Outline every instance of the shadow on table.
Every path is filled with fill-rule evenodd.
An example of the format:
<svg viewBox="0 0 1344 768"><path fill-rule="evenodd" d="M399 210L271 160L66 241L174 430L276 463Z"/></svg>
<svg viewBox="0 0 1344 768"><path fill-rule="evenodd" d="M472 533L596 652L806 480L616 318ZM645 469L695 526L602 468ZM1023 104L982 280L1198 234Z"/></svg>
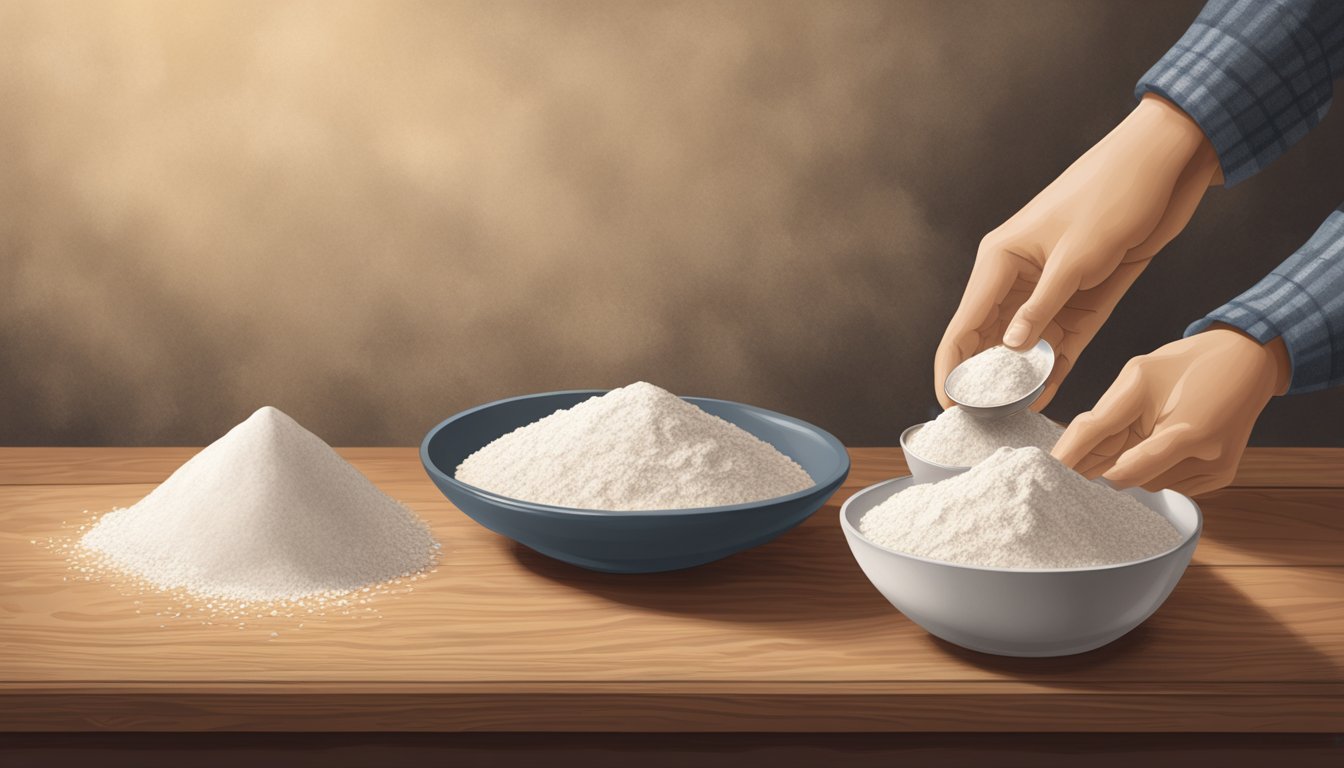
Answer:
<svg viewBox="0 0 1344 768"><path fill-rule="evenodd" d="M1054 682L1071 687L1090 682L1160 683L1165 682L1310 682L1338 680L1344 672L1337 661L1285 626L1212 567L1191 567L1166 603L1153 617L1120 639L1097 650L1072 656L1051 658L1019 658L994 656L964 649L928 634L928 644L937 651L988 672L1048 684ZM1321 612L1321 605L1304 607L1304 613Z"/></svg>
<svg viewBox="0 0 1344 768"><path fill-rule="evenodd" d="M845 621L883 616L899 622L899 616L866 579L852 557L835 518L837 506L829 504L804 523L770 543L709 564L685 570L650 574L606 574L589 571L545 556L512 541L505 544L523 567L541 577L612 601L652 611L726 621L773 624L799 631Z"/></svg>
<svg viewBox="0 0 1344 768"><path fill-rule="evenodd" d="M945 657L996 675L1070 687L1106 682L1300 682L1340 680L1344 670L1339 661L1278 621L1216 567L1191 567L1164 606L1144 624L1104 648L1075 656L1039 659L999 657L966 650L928 635L903 617L872 587L856 564L834 519L835 507L830 504L806 523L769 544L695 569L655 574L623 575L595 573L554 560L512 542L500 541L526 570L552 582L638 609L719 621L759 624L781 634L822 639L890 634L893 647L903 648L903 656L918 652ZM1287 570L1314 581L1309 587L1319 594L1344 594L1344 573L1334 569L1231 569L1262 595L1274 595L1289 601L1310 596L1297 594L1300 583L1268 584L1266 580L1295 578ZM1296 611L1301 621L1331 622L1333 614L1321 599L1298 607L1288 604L1275 609L1281 613ZM878 652L870 645L858 654Z"/></svg>

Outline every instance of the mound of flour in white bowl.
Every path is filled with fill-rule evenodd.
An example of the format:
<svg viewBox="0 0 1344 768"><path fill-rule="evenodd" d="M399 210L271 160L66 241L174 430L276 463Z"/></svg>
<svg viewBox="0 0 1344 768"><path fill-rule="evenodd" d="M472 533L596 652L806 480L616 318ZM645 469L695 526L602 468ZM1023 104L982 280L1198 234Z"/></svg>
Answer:
<svg viewBox="0 0 1344 768"><path fill-rule="evenodd" d="M1016 569L1072 568L1117 564L1147 558L1169 550L1181 541L1181 534L1164 517L1127 494L1086 479L1038 448L1002 448L966 472L939 482L909 486L869 511L860 521L860 533L874 543L912 555L950 563Z"/></svg>
<svg viewBox="0 0 1344 768"><path fill-rule="evenodd" d="M433 564L437 546L426 525L409 510L386 495L319 438L275 408L265 406L178 468L172 475L135 505L104 514L79 542L98 561L159 587L228 600L283 601L327 594L339 594L419 572Z"/></svg>
<svg viewBox="0 0 1344 768"><path fill-rule="evenodd" d="M907 441L907 447L918 457L935 463L952 466L971 466L984 459L1001 447L1015 448L1033 446L1047 451L1051 450L1063 432L1063 428L1041 414L1025 410L993 418L983 418L972 416L957 406L951 406L934 420L913 431Z"/></svg>
<svg viewBox="0 0 1344 768"><path fill-rule="evenodd" d="M509 498L557 506L606 511L638 511L710 507L752 502L791 494L812 487L813 481L803 468L768 443L652 384L638 382L559 411L498 438L466 458L454 471L457 480Z"/></svg>

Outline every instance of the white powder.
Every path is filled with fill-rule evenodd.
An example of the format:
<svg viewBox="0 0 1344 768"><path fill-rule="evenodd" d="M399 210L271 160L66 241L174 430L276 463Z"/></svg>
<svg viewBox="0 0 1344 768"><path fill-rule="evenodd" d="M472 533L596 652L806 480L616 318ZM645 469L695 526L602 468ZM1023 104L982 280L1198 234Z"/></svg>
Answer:
<svg viewBox="0 0 1344 768"><path fill-rule="evenodd" d="M987 407L1017 401L1031 393L1049 373L1050 358L1048 354L1034 347L1023 354L1000 345L986 350L963 362L957 369L956 375L949 383L949 394L959 402L970 405Z"/></svg>
<svg viewBox="0 0 1344 768"><path fill-rule="evenodd" d="M185 463L135 506L106 513L83 537L82 545L112 566L131 573L156 586L225 599L267 601L292 600L324 593L341 593L415 573L433 564L436 545L423 521L381 491L317 437L275 408L264 407Z"/></svg>
<svg viewBox="0 0 1344 768"><path fill-rule="evenodd" d="M652 384L638 382L559 411L501 437L467 457L455 471L458 480L510 498L565 507L612 511L676 509L738 504L782 496L812 487L813 481L801 467L766 442Z"/></svg>
<svg viewBox="0 0 1344 768"><path fill-rule="evenodd" d="M941 482L911 486L869 511L860 522L860 533L879 545L929 559L962 564L1008 568L1064 568L1109 565L1147 558L1173 548L1183 538L1168 520L1130 496L1083 477L1038 448L1002 448L966 472Z"/></svg>
<svg viewBox="0 0 1344 768"><path fill-rule="evenodd" d="M1000 447L1023 447L1032 446L1050 451L1063 433L1063 429L1041 414L1024 410L994 418L973 417L955 405L932 421L915 430L907 440L907 447L918 457L935 463L953 466L972 466L987 457Z"/></svg>

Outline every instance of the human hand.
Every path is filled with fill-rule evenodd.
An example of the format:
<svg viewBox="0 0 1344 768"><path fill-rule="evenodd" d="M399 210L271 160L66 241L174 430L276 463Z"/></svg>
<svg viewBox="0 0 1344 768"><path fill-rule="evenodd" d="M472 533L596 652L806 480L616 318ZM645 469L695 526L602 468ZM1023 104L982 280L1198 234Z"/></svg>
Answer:
<svg viewBox="0 0 1344 768"><path fill-rule="evenodd" d="M1184 228L1209 185L1222 182L1217 156L1197 125L1177 107L1149 94L1121 124L1076 161L1014 216L982 239L963 297L943 336L935 358L935 391L944 408L952 405L942 386L947 376L960 362L1001 342L1022 351L1044 337L1055 349L1056 363L1033 410L1043 408L1120 299L1155 254Z"/></svg>
<svg viewBox="0 0 1344 768"><path fill-rule="evenodd" d="M1216 325L1209 330L1168 344L1148 355L1132 358L1092 410L1076 417L1054 447L1052 455L1091 479L1101 475L1118 487L1141 486L1149 490L1169 488L1193 495L1221 488L1232 481L1255 420L1273 395L1286 392L1291 376L1289 356L1281 338L1264 345L1228 326Z"/></svg>

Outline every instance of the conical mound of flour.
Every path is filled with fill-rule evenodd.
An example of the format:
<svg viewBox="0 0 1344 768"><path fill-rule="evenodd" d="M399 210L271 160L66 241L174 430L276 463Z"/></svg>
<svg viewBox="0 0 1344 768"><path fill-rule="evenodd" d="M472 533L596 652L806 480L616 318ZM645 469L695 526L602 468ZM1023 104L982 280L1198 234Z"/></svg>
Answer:
<svg viewBox="0 0 1344 768"><path fill-rule="evenodd" d="M791 494L812 487L812 479L800 466L766 442L654 385L638 382L559 411L501 437L472 454L455 469L457 480L510 498L565 507L612 511L679 509L739 504Z"/></svg>
<svg viewBox="0 0 1344 768"><path fill-rule="evenodd" d="M82 545L109 564L164 589L176 589L222 599L266 601L295 600L319 594L345 592L419 571L432 564L436 545L423 521L376 487L320 439L276 408L264 407L189 460L139 503L104 515L81 539Z"/></svg>

